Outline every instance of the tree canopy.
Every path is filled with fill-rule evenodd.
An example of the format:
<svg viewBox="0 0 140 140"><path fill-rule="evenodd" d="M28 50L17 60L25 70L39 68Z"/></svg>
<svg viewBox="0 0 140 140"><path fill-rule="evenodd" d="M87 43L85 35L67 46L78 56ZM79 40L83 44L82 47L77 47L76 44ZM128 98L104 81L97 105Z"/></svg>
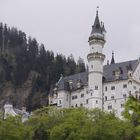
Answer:
<svg viewBox="0 0 140 140"><path fill-rule="evenodd" d="M134 133L132 124L126 121L121 120L114 115L113 113L109 113L103 112L97 109L91 110L90 110L83 108L69 109L65 109L59 110L54 108L50 109L46 108L43 108L36 111L30 120L29 123L33 128L35 133L34 134L33 138L36 140L47 140L45 139L52 140L103 140L133 140L134 136Z"/></svg>
<svg viewBox="0 0 140 140"><path fill-rule="evenodd" d="M140 140L140 100L132 96L132 97L129 98L125 105L125 110L123 114L126 119L133 125L133 129L135 133L136 139L139 140Z"/></svg>
<svg viewBox="0 0 140 140"><path fill-rule="evenodd" d="M90 109L82 108L59 109L58 108L52 107L45 107L38 109L32 113L32 115L29 120L23 123L21 122L21 118L19 117L13 117L15 118L9 117L8 119L4 120L0 120L0 139L7 140L15 139L16 140L71 140L140 140L140 127L139 123L136 125L134 125L133 120L133 114L131 114L131 118L127 117L123 119L118 119L120 118L116 117L114 113L110 112L106 112L96 109L88 110ZM130 105L130 101L132 104L132 101L135 108L135 106L136 100L134 100L130 98L126 104L125 112L126 111L127 112L128 105L129 107ZM140 112L137 109L135 113Z"/></svg>

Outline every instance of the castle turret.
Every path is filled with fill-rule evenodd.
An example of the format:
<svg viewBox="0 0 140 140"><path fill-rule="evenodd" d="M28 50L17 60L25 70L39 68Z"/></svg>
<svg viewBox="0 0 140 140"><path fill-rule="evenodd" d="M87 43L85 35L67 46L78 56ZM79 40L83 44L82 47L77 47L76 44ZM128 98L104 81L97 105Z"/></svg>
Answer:
<svg viewBox="0 0 140 140"><path fill-rule="evenodd" d="M94 107L97 107L101 109L102 109L102 99L103 101L102 94L103 94L102 91L103 87L102 83L103 75L103 64L105 57L105 56L102 52L104 45L106 41L105 39L106 31L104 25L105 24L101 24L99 18L98 14L98 10L97 9L96 15L95 22L94 20L94 25L92 27L92 31L90 35L89 40L90 51L87 57L89 65L88 83L89 89L90 90L91 88L94 92L93 95L94 97L91 104L93 108Z"/></svg>

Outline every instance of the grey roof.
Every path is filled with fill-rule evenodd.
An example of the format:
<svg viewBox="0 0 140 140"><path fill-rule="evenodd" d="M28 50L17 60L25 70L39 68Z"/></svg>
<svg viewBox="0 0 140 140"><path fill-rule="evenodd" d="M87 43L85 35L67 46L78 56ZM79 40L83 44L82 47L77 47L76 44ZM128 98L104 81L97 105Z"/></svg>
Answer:
<svg viewBox="0 0 140 140"><path fill-rule="evenodd" d="M106 30L103 22L102 31L102 32L106 32Z"/></svg>
<svg viewBox="0 0 140 140"><path fill-rule="evenodd" d="M115 70L119 69L120 71L120 80L124 80L128 79L128 70L130 70L134 71L136 68L139 62L138 60L133 60L131 61L124 62L120 63L112 64L108 65L110 64L104 66L103 69L103 82L111 82L115 80L115 75L113 74ZM72 91L77 90L77 82L80 81L81 83L81 87L86 86L87 86L88 82L88 72L86 72L88 71L84 72L68 76L61 78L61 79L58 84L58 90L70 90L69 83L71 80L72 82L72 89L71 89Z"/></svg>
<svg viewBox="0 0 140 140"><path fill-rule="evenodd" d="M72 90L76 90L77 88L77 82L80 81L82 87L82 85L87 85L88 77L88 72L83 72L81 73L80 73L68 76L64 77L59 81L58 86L58 90L63 90L61 89L65 90L69 90L70 86L69 88L69 82L72 81Z"/></svg>
<svg viewBox="0 0 140 140"><path fill-rule="evenodd" d="M110 82L115 80L115 75L112 73L116 72L114 71L118 69L120 70L120 80L124 80L128 78L128 70L130 70L134 71L136 68L139 62L138 60L131 60L133 61L128 61L120 63L112 64L110 65L106 65L103 67L103 71L104 75L103 73L105 80L105 82Z"/></svg>
<svg viewBox="0 0 140 140"><path fill-rule="evenodd" d="M15 113L19 115L29 116L29 113L25 111L14 108Z"/></svg>

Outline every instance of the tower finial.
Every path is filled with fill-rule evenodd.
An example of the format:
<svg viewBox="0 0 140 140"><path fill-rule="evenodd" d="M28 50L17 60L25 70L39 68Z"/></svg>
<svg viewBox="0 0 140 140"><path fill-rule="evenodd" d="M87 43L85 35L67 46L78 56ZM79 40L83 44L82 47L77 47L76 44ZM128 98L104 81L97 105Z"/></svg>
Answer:
<svg viewBox="0 0 140 140"><path fill-rule="evenodd" d="M112 51L112 56L114 59L114 51Z"/></svg>
<svg viewBox="0 0 140 140"><path fill-rule="evenodd" d="M98 16L98 12L99 6L97 6L96 15L97 16Z"/></svg>

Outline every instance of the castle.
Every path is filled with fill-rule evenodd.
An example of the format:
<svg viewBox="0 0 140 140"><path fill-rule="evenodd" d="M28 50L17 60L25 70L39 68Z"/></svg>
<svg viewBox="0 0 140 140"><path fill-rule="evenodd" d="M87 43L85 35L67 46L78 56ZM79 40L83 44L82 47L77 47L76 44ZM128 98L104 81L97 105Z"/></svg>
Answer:
<svg viewBox="0 0 140 140"><path fill-rule="evenodd" d="M69 76L65 77L61 76L61 77L53 91L53 92L49 97L49 104L56 106L59 108L81 107L85 107L90 109L94 108L98 108L105 111L115 111L116 115L120 117L124 109L124 104L127 100L129 96L134 96L140 100L140 60L135 60L124 62L119 63L115 63L114 56L113 52L112 57L111 64L107 63L107 65L103 65L105 58L105 54L103 54L103 49L106 42L106 31L103 23L99 19L98 10L97 10L95 19L89 39L89 44L90 50L87 56L88 64L88 71Z"/></svg>

